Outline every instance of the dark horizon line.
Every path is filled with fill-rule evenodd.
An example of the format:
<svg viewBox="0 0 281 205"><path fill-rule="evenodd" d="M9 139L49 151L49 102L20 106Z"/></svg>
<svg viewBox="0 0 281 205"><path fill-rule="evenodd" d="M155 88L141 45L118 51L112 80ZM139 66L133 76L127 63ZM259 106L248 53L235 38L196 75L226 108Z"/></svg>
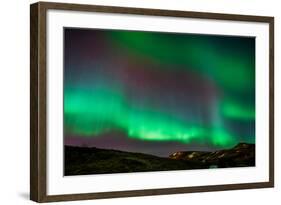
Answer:
<svg viewBox="0 0 281 205"><path fill-rule="evenodd" d="M156 157L163 158L169 158L169 156L174 153L179 152L203 152L210 153L218 151L226 150L230 150L236 147L241 144L254 145L257 143L240 142L230 148L226 149L218 149L213 151L209 151L193 150L178 150L169 154L167 157L161 156L156 155L142 152L133 152L122 150L111 148L109 149L96 147L94 146L88 146L70 145L64 144L64 147L80 148L93 149L107 150L116 151L118 152L119 151L127 153L143 154Z"/></svg>

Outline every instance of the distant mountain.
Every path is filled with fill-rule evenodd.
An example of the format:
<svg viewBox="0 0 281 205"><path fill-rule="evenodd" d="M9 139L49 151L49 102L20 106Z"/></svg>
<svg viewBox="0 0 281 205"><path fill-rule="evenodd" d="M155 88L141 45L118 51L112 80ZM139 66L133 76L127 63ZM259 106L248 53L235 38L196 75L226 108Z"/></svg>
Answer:
<svg viewBox="0 0 281 205"><path fill-rule="evenodd" d="M238 167L251 166L255 166L255 144L239 143L234 147L230 149L220 150L212 152L190 151L184 151L176 152L170 155L169 158L179 160L185 160L191 162L195 162L200 163L200 162L211 167L217 167L221 168L228 167Z"/></svg>
<svg viewBox="0 0 281 205"><path fill-rule="evenodd" d="M215 151L216 152L186 151L172 153L168 158L164 158L141 153L126 152L117 150L101 149L93 147L91 148L83 147L65 146L65 176L74 175L101 174L112 173L144 172L149 171L161 171L178 170L199 169L203 169L221 167L234 167L255 166L255 145L251 144L241 143L231 149Z"/></svg>

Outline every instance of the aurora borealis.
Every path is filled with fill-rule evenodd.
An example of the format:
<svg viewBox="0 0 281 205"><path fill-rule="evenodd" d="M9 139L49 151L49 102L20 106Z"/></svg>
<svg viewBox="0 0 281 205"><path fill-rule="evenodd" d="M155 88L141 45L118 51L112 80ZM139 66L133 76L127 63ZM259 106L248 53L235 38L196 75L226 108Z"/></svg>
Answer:
<svg viewBox="0 0 281 205"><path fill-rule="evenodd" d="M173 151L193 149L210 150L221 148L229 148L240 142L255 143L255 38L242 37L154 32L111 30L64 28L64 139L66 144L81 146L92 146L104 148L147 153L162 156L168 155Z"/></svg>

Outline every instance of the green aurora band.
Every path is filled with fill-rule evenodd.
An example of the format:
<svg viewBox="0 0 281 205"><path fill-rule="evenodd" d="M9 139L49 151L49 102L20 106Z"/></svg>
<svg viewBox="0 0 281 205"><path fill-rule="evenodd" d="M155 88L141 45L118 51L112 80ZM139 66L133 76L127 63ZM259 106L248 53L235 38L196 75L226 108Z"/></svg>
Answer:
<svg viewBox="0 0 281 205"><path fill-rule="evenodd" d="M129 137L145 140L160 141L180 141L184 143L188 143L194 140L204 143L204 142L209 141L216 145L225 145L232 144L234 137L229 134L221 127L207 129L201 126L186 123L172 117L165 113L159 113L149 109L145 110L132 107L126 102L126 98L121 93L117 93L112 90L99 89L88 91L78 89L77 91L65 91L65 101L70 103L65 103L65 112L66 128L73 133L81 134L90 137L105 132L113 127L126 131Z"/></svg>

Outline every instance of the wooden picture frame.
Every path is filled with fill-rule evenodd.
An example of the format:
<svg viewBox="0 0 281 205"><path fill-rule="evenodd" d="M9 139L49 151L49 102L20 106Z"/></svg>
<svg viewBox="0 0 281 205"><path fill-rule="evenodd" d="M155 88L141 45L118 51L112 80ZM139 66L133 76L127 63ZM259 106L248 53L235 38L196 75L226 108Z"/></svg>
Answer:
<svg viewBox="0 0 281 205"><path fill-rule="evenodd" d="M180 11L136 8L101 6L91 5L73 4L55 3L41 2L30 5L30 199L37 202L46 202L76 200L96 199L107 198L140 196L170 194L201 192L231 190L274 187L274 17L226 14ZM47 124L48 108L48 93L47 78L48 74L47 63L47 41L48 37L47 26L47 12L50 10L58 10L66 12L73 11L85 12L89 13L92 12L116 14L125 14L146 16L169 17L200 19L217 20L221 21L250 22L262 23L268 25L269 43L269 63L268 67L269 77L269 122L263 122L268 123L269 127L268 140L269 151L268 156L268 176L268 180L264 181L249 182L243 183L193 186L165 188L111 191L101 192L49 195L47 191L48 182L47 178L48 174L47 160L47 137L48 129Z"/></svg>

